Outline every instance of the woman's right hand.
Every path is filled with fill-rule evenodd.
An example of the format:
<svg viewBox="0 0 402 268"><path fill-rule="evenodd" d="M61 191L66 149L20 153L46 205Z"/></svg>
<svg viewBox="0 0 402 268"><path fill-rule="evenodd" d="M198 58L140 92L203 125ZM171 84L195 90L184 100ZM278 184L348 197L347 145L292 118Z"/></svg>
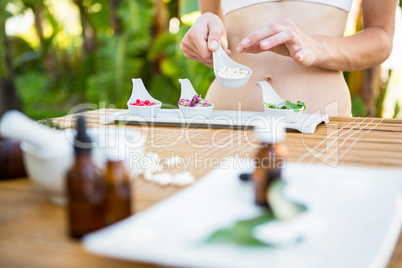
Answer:
<svg viewBox="0 0 402 268"><path fill-rule="evenodd" d="M223 23L220 18L216 15L212 13L205 13L199 17L184 37L179 47L183 50L184 55L188 58L193 60L204 64L210 67L213 67L212 51L216 51L221 44L221 38L226 39L226 34ZM230 51L226 51L226 53L230 54Z"/></svg>

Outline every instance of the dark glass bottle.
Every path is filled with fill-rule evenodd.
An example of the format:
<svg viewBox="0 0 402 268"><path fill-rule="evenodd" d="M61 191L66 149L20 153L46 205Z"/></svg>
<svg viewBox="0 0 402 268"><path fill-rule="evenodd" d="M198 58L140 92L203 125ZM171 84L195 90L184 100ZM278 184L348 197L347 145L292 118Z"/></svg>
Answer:
<svg viewBox="0 0 402 268"><path fill-rule="evenodd" d="M14 141L0 137L0 180L4 179L17 178L25 177L27 176L23 162L23 154L19 142Z"/></svg>
<svg viewBox="0 0 402 268"><path fill-rule="evenodd" d="M255 186L255 203L260 206L269 207L268 196L268 190L272 182L282 177L282 170L285 164L285 158L287 149L283 143L285 136L285 129L280 123L270 130L269 133L267 129L256 129L256 133L260 142L260 148L256 155L255 164L255 169L252 176Z"/></svg>
<svg viewBox="0 0 402 268"><path fill-rule="evenodd" d="M106 223L109 224L119 221L130 216L131 214L131 186L129 174L122 162L115 159L109 159L106 166L105 178L107 187L105 217L106 215Z"/></svg>
<svg viewBox="0 0 402 268"><path fill-rule="evenodd" d="M92 149L91 139L86 133L85 121L84 117L78 117L76 128L77 132L74 143L75 155L75 160L67 175L68 210L69 228L70 236L74 238L80 238L84 235L90 232L101 228L105 226L105 206L106 186L104 178L92 161L91 153Z"/></svg>

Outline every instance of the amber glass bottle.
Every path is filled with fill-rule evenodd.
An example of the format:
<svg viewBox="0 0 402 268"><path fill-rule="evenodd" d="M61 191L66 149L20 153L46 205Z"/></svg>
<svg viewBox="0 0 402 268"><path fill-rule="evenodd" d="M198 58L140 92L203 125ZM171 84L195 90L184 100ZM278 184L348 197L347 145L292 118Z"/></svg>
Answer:
<svg viewBox="0 0 402 268"><path fill-rule="evenodd" d="M106 204L105 215L106 223L109 224L119 221L130 216L131 214L131 186L130 181L129 174L123 163L116 158L112 158L107 161L105 176L107 188L106 195Z"/></svg>
<svg viewBox="0 0 402 268"><path fill-rule="evenodd" d="M255 170L252 175L255 186L255 203L260 206L269 207L267 191L273 181L282 177L282 170L285 164L285 158L287 150L283 142L285 138L285 129L282 124L275 124L270 129L258 128L255 130L258 138L260 141L260 148L255 159Z"/></svg>
<svg viewBox="0 0 402 268"><path fill-rule="evenodd" d="M77 121L77 134L74 142L75 156L75 160L67 175L68 210L69 228L70 236L74 238L80 238L87 233L101 228L105 226L105 205L106 187L104 178L92 161L91 153L92 149L91 139L86 133L85 121L84 117L79 117Z"/></svg>
<svg viewBox="0 0 402 268"><path fill-rule="evenodd" d="M19 142L14 141L0 137L0 180L5 179L24 177L28 176L27 175L24 167L23 160L23 154Z"/></svg>

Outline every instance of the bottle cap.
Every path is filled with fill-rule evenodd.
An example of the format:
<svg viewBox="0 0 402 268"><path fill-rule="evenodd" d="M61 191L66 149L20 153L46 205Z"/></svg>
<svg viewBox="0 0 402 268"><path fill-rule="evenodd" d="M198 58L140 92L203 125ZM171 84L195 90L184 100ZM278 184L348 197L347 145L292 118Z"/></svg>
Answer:
<svg viewBox="0 0 402 268"><path fill-rule="evenodd" d="M282 122L277 122L266 125L256 125L254 129L258 139L262 142L267 143L280 143L284 141L286 136L286 130Z"/></svg>
<svg viewBox="0 0 402 268"><path fill-rule="evenodd" d="M76 129L77 131L74 142L74 148L76 152L90 152L92 148L92 142L91 138L87 135L86 130L86 126L85 117L81 116L80 115L77 119L76 124Z"/></svg>

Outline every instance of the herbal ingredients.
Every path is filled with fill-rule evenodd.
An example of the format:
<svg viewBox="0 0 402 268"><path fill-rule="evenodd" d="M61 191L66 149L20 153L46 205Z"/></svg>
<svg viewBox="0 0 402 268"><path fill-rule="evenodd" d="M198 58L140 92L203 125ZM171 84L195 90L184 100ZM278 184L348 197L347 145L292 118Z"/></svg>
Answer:
<svg viewBox="0 0 402 268"><path fill-rule="evenodd" d="M151 102L148 100L141 101L140 99L137 99L135 103L130 103L130 105L135 106L153 106L157 104L153 102Z"/></svg>
<svg viewBox="0 0 402 268"><path fill-rule="evenodd" d="M276 105L277 104L272 104L263 102L264 105L269 108L273 109L292 110L292 109L296 112L307 109L306 108L304 102L297 101L296 103L292 103L291 101L287 100L283 102Z"/></svg>
<svg viewBox="0 0 402 268"><path fill-rule="evenodd" d="M238 68L232 68L224 66L218 70L217 76L218 75L225 78L239 78L246 77L249 73L249 71Z"/></svg>
<svg viewBox="0 0 402 268"><path fill-rule="evenodd" d="M201 96L197 95L193 95L195 96L190 100L186 99L180 99L178 103L179 105L189 107L205 107L210 106L210 103L206 100L202 99Z"/></svg>

